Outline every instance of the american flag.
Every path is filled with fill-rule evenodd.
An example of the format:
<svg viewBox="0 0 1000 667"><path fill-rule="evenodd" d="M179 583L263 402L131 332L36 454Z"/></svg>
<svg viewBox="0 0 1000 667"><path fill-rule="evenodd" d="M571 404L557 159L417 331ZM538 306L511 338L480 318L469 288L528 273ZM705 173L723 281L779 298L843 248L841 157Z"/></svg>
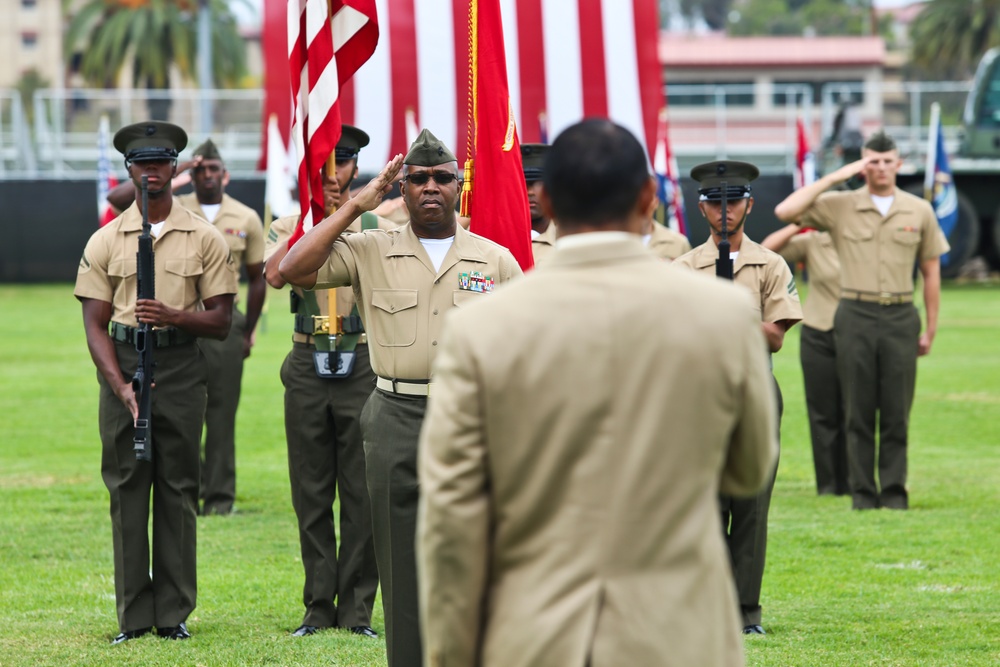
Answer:
<svg viewBox="0 0 1000 667"><path fill-rule="evenodd" d="M653 165L657 180L657 195L664 209L665 217L664 223L671 229L682 234L686 234L686 226L683 196L680 186L677 163L670 146L669 137L668 110L664 107L660 112L658 121L657 142L654 157Z"/></svg>
<svg viewBox="0 0 1000 667"><path fill-rule="evenodd" d="M531 143L554 138L563 129L585 117L609 117L631 130L654 155L658 112L663 105L662 74L657 54L659 29L657 0L499 0L503 26L507 80L520 141ZM393 154L407 152L407 109L411 109L417 126L428 128L455 152L461 164L466 159L468 128L468 0L374 0L383 30L374 53L340 94L343 122L359 126L371 136L371 142L358 158L361 172L376 173Z"/></svg>
<svg viewBox="0 0 1000 667"><path fill-rule="evenodd" d="M798 189L814 182L816 173L814 154L810 148L807 135L803 121L800 117L796 122L797 136L796 168L793 178L794 189Z"/></svg>
<svg viewBox="0 0 1000 667"><path fill-rule="evenodd" d="M301 211L300 222L290 241L290 245L325 216L321 173L340 136L341 128L340 95L343 87L375 50L379 37L376 0L289 0L287 8L287 40L293 114L292 135L299 160L298 175Z"/></svg>

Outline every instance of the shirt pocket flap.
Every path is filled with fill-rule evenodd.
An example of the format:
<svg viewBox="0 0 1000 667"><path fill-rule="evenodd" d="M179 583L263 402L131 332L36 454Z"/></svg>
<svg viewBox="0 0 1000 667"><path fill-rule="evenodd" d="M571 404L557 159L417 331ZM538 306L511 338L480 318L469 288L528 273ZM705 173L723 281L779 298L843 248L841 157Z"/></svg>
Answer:
<svg viewBox="0 0 1000 667"><path fill-rule="evenodd" d="M180 276L189 277L200 275L203 273L203 266L201 262L193 259L167 259L164 263L164 269L169 273Z"/></svg>
<svg viewBox="0 0 1000 667"><path fill-rule="evenodd" d="M848 228L844 230L843 236L848 240L858 242L868 241L874 238L875 232L873 229L861 228Z"/></svg>
<svg viewBox="0 0 1000 667"><path fill-rule="evenodd" d="M110 277L122 278L132 276L137 273L137 261L135 257L109 261L107 272Z"/></svg>
<svg viewBox="0 0 1000 667"><path fill-rule="evenodd" d="M391 289L373 289L371 301L373 307L389 313L395 313L416 307L418 300L418 290Z"/></svg>
<svg viewBox="0 0 1000 667"><path fill-rule="evenodd" d="M913 246L918 244L921 239L920 233L916 230L904 229L898 229L893 231L892 237L895 242L905 246Z"/></svg>

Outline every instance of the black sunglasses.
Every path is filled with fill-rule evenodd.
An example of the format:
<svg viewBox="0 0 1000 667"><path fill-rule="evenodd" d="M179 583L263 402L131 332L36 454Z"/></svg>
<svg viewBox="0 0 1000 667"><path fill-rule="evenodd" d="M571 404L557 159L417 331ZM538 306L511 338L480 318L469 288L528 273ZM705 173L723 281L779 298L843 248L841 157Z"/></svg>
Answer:
<svg viewBox="0 0 1000 667"><path fill-rule="evenodd" d="M421 186L427 184L432 177L438 185L447 185L457 180L457 175L449 172L439 171L433 172L421 172L409 174L403 178L414 186Z"/></svg>

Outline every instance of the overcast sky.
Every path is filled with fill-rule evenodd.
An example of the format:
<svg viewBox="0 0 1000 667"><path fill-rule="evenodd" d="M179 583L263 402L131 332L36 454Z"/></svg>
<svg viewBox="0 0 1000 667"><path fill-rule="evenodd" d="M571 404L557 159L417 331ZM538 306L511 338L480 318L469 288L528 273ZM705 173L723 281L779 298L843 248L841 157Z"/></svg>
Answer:
<svg viewBox="0 0 1000 667"><path fill-rule="evenodd" d="M261 18L263 0L230 0L230 4L239 21L243 24L255 25L259 25ZM911 4L917 0L874 0L875 7L882 8L901 6Z"/></svg>

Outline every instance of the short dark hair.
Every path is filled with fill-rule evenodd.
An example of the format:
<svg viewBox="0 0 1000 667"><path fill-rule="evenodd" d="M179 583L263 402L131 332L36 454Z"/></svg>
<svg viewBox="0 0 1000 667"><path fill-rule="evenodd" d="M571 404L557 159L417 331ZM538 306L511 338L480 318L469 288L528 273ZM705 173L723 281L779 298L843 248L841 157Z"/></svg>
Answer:
<svg viewBox="0 0 1000 667"><path fill-rule="evenodd" d="M555 217L559 224L600 224L625 219L635 206L641 192L650 177L644 148L629 130L606 119L587 119L570 126L558 136L547 153L544 168L543 183L550 199Z"/></svg>
<svg viewBox="0 0 1000 667"><path fill-rule="evenodd" d="M893 138L886 133L884 129L879 129L866 141L863 147L869 150L882 153L897 150L897 146Z"/></svg>

